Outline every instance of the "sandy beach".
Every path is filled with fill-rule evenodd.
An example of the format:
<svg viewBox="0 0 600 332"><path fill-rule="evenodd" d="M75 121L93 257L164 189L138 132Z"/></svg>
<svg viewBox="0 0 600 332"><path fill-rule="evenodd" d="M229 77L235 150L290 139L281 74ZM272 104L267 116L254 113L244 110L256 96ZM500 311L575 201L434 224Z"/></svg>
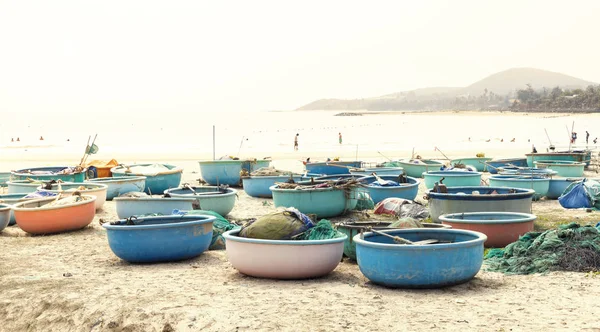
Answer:
<svg viewBox="0 0 600 332"><path fill-rule="evenodd" d="M89 226L79 231L49 236L31 236L14 226L0 232L0 242L3 248L0 258L0 311L1 331L290 331L370 330L397 331L445 330L452 331L531 331L535 330L600 331L596 307L600 292L600 277L596 274L555 272L544 275L510 276L482 270L472 281L462 285L436 290L413 290L389 289L372 284L361 273L356 263L346 259L328 276L318 279L291 281L264 280L242 275L229 264L225 251L209 251L194 259L178 262L146 265L126 263L115 256L108 246L106 235L98 220L117 220L114 202L107 202ZM537 215L536 229L546 229L571 221L589 224L600 220L598 213L579 210L566 211L555 201L543 201L533 203L533 213ZM250 198L240 188L235 208L226 218L240 224L247 220L276 210L271 199ZM62 156L36 159L34 155L30 160L4 159L1 166L6 169L73 163L73 159ZM200 176L197 156L167 160L184 168L182 183L196 184ZM287 152L273 155L274 167L300 172L302 168L299 155ZM475 154L481 147L467 148L455 144L446 151L449 157ZM374 162L386 161L376 150L362 151L363 160ZM119 162L165 161L165 156L154 154L143 159L123 158ZM508 146L503 156L519 156L528 151ZM331 220L364 220L365 215L353 214ZM394 159L409 156L408 150L393 153ZM329 156L338 151L321 154L311 151L313 158ZM432 148L423 157L441 157ZM110 151L102 151L97 159L109 159ZM426 188L421 183L418 201ZM585 176L598 177L592 169ZM349 151L341 157L353 158Z"/></svg>
<svg viewBox="0 0 600 332"><path fill-rule="evenodd" d="M413 290L389 289L372 284L360 272L357 264L346 259L329 275L320 279L289 281L257 279L240 274L228 263L225 251L209 251L194 259L179 262L145 265L127 263L116 257L109 248L104 230L99 224L100 219L113 220L117 219L114 203L108 201L89 226L79 231L49 236L31 236L13 226L0 233L3 249L0 255L0 317L3 331L248 331L319 331L342 330L420 331L425 330L529 331L538 330L600 331L596 309L597 299L600 295L600 278L595 274L555 272L545 275L512 276L482 271L471 281L462 285L436 290ZM597 212L571 211L565 212L556 201L541 201L533 204L534 213L544 218L535 227L547 228L570 220L588 223L599 219ZM250 198L240 189L238 202L227 218L242 224L246 220L275 210L271 199ZM194 183L199 174L192 170L184 172L183 182ZM331 220L361 219L361 214ZM418 197L422 197L425 189L422 183Z"/></svg>

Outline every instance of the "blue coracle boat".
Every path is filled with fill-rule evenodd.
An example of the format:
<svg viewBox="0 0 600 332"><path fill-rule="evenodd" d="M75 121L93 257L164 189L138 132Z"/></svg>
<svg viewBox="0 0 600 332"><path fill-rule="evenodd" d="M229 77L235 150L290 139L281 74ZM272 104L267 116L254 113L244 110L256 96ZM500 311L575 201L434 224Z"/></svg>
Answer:
<svg viewBox="0 0 600 332"><path fill-rule="evenodd" d="M365 177L359 180L362 183L367 184L367 190L374 203L376 204L387 198L394 197L412 200L416 198L420 181L418 179L411 177L406 177L408 183L404 183L399 186L373 186L372 183L378 180L373 176ZM379 176L382 180L399 182L399 176Z"/></svg>
<svg viewBox="0 0 600 332"><path fill-rule="evenodd" d="M114 177L96 178L88 180L85 182L95 183L99 183L104 184L108 186L107 193L107 200L111 200L116 197L123 194L130 192L143 192L145 188L146 176L140 176L139 177L133 176L125 176L123 177Z"/></svg>
<svg viewBox="0 0 600 332"><path fill-rule="evenodd" d="M192 258L201 254L209 248L212 239L213 223L216 218L212 216L191 215L171 216L145 217L133 220L133 225L129 224L127 220L121 220L116 224L104 223L103 227L107 230L107 236L109 245L114 254L125 261L139 263L149 263L174 261Z"/></svg>
<svg viewBox="0 0 600 332"><path fill-rule="evenodd" d="M63 166L59 166L57 167L39 167L35 168L23 169L11 172L12 180L27 180L28 178L36 180L46 181L55 180L61 180L64 182L84 182L87 170L83 169L81 172L64 174L57 174L55 173L60 172L73 167Z"/></svg>
<svg viewBox="0 0 600 332"><path fill-rule="evenodd" d="M167 189L179 187L181 180L183 169L173 165L167 164L159 164L168 170L160 171L154 171L152 170L140 172L129 171L130 169L135 167L137 168L153 166L153 164L134 164L132 165L122 165L111 168L111 171L114 177L131 176L146 176L144 191L149 194L161 194Z"/></svg>
<svg viewBox="0 0 600 332"><path fill-rule="evenodd" d="M362 164L362 161L331 161L329 162L320 162L308 163L305 165L307 173L312 173L329 175L342 174L350 174L350 168L360 168Z"/></svg>
<svg viewBox="0 0 600 332"><path fill-rule="evenodd" d="M505 159L500 159L488 161L487 164L488 165L487 170L492 174L498 174L498 168L515 167L527 167L527 158L507 158Z"/></svg>

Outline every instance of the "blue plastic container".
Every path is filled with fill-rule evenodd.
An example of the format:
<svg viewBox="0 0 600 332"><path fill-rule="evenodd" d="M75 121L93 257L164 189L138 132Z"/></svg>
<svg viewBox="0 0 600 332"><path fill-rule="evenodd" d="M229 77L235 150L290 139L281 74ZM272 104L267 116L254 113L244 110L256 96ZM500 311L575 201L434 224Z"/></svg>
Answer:
<svg viewBox="0 0 600 332"><path fill-rule="evenodd" d="M1 231L8 226L11 218L11 206L7 204L0 204L0 231Z"/></svg>
<svg viewBox="0 0 600 332"><path fill-rule="evenodd" d="M308 173L324 174L328 175L341 174L350 174L349 168L360 168L362 164L362 161L331 161L329 162L323 162L307 163L305 166Z"/></svg>
<svg viewBox="0 0 600 332"><path fill-rule="evenodd" d="M55 180L61 180L64 182L84 182L86 175L86 168L82 172L70 174L32 174L29 172L58 172L69 167L65 166L60 166L58 167L42 167L23 169L11 172L12 180L25 180L28 178L36 180L46 181Z"/></svg>
<svg viewBox="0 0 600 332"><path fill-rule="evenodd" d="M179 187L181 180L183 169L173 165L167 164L161 164L170 170L164 171L157 174L147 174L127 172L127 167L144 166L150 166L153 164L132 164L134 165L120 166L122 165L114 167L110 170L114 177L133 176L137 177L142 176L146 176L144 191L149 194L161 194L167 189Z"/></svg>
<svg viewBox="0 0 600 332"><path fill-rule="evenodd" d="M145 186L146 176L124 176L122 177L112 177L98 178L87 180L85 182L95 183L99 183L104 184L108 186L107 193L107 200L111 200L116 197L123 194L130 192L144 192Z"/></svg>
<svg viewBox="0 0 600 332"><path fill-rule="evenodd" d="M472 279L479 271L483 262L484 244L487 238L485 234L471 231L450 229L398 229L384 232L393 236L399 236L412 242L429 239L437 239L443 241L452 241L448 243L421 245L402 245L394 243L393 239L373 233L366 233L362 239L360 234L355 236L353 240L356 244L357 262L362 273L372 282L389 287L416 288L436 288L464 283Z"/></svg>
<svg viewBox="0 0 600 332"><path fill-rule="evenodd" d="M488 165L487 170L492 174L497 174L498 172L498 168L503 167L509 167L513 166L520 167L527 167L527 158L508 158L504 159L500 159L488 161L487 164Z"/></svg>
<svg viewBox="0 0 600 332"><path fill-rule="evenodd" d="M225 192L221 193L218 187L214 186L203 186L201 187L192 187L196 194L192 191L186 188L178 188L167 190L164 193L169 195L173 198L190 199L194 199L194 209L214 211L222 216L225 216L231 212L234 207L236 199L237 191L231 188L227 188Z"/></svg>
<svg viewBox="0 0 600 332"><path fill-rule="evenodd" d="M26 193L19 193L15 194L10 194L0 195L0 203L4 204L13 205L18 203L21 202L29 200L36 199L37 198L31 198L25 199L24 197L28 194ZM8 225L12 225L16 224L16 220L14 216L14 214L11 209L10 216L10 220Z"/></svg>
<svg viewBox="0 0 600 332"><path fill-rule="evenodd" d="M116 197L114 200L118 218L128 218L132 216L136 216L152 214L171 215L174 210L192 210L195 199L191 198L175 198L153 197Z"/></svg>
<svg viewBox="0 0 600 332"><path fill-rule="evenodd" d="M214 217L199 215L187 215L183 216L149 217L134 219L135 225L126 225L126 220L121 220L117 226L106 223L102 225L107 231L109 245L114 254L125 261L137 263L149 263L174 261L188 259L198 256L208 249L212 239Z"/></svg>
<svg viewBox="0 0 600 332"><path fill-rule="evenodd" d="M448 171L433 171L425 172L421 175L425 178L425 184L427 189L433 189L435 182L439 182L444 177L443 183L448 187L465 186L479 186L481 183L481 179L482 173L480 172L461 171L455 170Z"/></svg>
<svg viewBox="0 0 600 332"><path fill-rule="evenodd" d="M273 200L275 207L294 207L304 214L316 214L318 218L326 218L338 216L355 208L358 201L358 190L352 190L347 194L344 189L328 188L321 188L297 190L298 189L282 189L274 186L269 187L273 194ZM323 183L326 181L315 181L316 184ZM301 183L306 184L310 184L309 182Z"/></svg>
<svg viewBox="0 0 600 332"><path fill-rule="evenodd" d="M418 189L420 182L418 179L411 177L406 177L408 181L408 184L403 184L399 187L382 187L369 185L377 180L374 176L371 176L360 179L360 182L368 185L366 189L374 202L376 204L387 198L394 197L411 200L415 199L418 193ZM398 176L380 176L381 179L394 181L398 182Z"/></svg>
<svg viewBox="0 0 600 332"><path fill-rule="evenodd" d="M580 181L584 179L583 177L579 178L554 178L550 179L549 184L549 188L546 197L549 199L557 199L561 196L568 186L574 182Z"/></svg>
<svg viewBox="0 0 600 332"><path fill-rule="evenodd" d="M289 180L290 176L283 175L281 176L257 176L243 177L242 179L244 191L251 197L272 198L272 193L269 188L277 182L285 182ZM304 176L296 175L291 178L296 182L305 180Z"/></svg>

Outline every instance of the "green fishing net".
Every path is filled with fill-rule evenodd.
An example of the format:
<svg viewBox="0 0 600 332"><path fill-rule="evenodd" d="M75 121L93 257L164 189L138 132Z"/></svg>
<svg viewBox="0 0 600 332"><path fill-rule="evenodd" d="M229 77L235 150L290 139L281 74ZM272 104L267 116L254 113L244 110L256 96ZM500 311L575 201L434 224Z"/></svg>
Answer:
<svg viewBox="0 0 600 332"><path fill-rule="evenodd" d="M360 211L365 210L369 210L374 209L375 204L368 193L363 191L359 191L357 195L357 203L355 209L356 210Z"/></svg>
<svg viewBox="0 0 600 332"><path fill-rule="evenodd" d="M398 162L391 161L389 162L385 162L383 163L383 167L401 167L402 165Z"/></svg>
<svg viewBox="0 0 600 332"><path fill-rule="evenodd" d="M568 271L587 272L600 270L600 232L598 228L591 226L582 226L576 223L571 223L567 225L562 225L557 228L543 232L530 232L524 235L517 241L508 245L503 249L491 249L484 258L487 265L487 270L512 274L520 274L543 273L551 271Z"/></svg>
<svg viewBox="0 0 600 332"><path fill-rule="evenodd" d="M343 236L343 234L339 232L335 229L330 221L326 219L321 219L315 226L309 229L296 238L298 240L322 240L338 238Z"/></svg>

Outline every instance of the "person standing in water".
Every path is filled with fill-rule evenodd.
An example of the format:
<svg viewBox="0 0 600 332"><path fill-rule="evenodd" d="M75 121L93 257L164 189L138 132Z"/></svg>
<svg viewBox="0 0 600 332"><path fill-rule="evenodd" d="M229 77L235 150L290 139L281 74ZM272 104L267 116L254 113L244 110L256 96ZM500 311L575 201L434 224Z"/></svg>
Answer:
<svg viewBox="0 0 600 332"><path fill-rule="evenodd" d="M339 144L342 144L342 135L340 131L339 134Z"/></svg>
<svg viewBox="0 0 600 332"><path fill-rule="evenodd" d="M589 138L590 135L588 131L586 129L586 144L588 144Z"/></svg>
<svg viewBox="0 0 600 332"><path fill-rule="evenodd" d="M298 149L298 138L299 134L297 133L294 139L294 150L297 151Z"/></svg>

